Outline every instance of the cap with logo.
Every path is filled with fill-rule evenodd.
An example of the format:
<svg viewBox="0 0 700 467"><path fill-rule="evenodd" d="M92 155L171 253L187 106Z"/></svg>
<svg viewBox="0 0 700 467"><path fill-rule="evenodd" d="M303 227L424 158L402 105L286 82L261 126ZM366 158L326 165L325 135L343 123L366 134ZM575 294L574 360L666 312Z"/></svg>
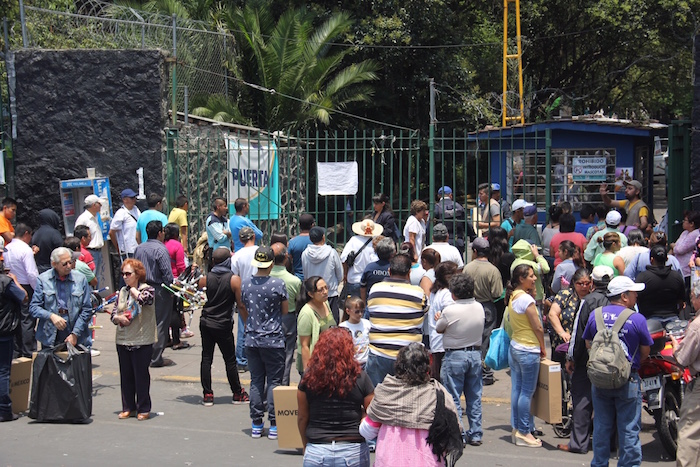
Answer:
<svg viewBox="0 0 700 467"><path fill-rule="evenodd" d="M270 247L266 246L260 246L256 251L252 263L252 265L258 268L264 269L268 268L272 265L274 258L274 252Z"/></svg>

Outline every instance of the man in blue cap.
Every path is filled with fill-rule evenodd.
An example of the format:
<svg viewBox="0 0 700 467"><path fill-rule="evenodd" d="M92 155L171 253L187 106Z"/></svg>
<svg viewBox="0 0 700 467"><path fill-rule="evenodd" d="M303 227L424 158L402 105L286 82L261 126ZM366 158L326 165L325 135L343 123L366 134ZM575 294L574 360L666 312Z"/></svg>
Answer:
<svg viewBox="0 0 700 467"><path fill-rule="evenodd" d="M500 184L496 183L491 183L491 198L500 204L501 212L501 219L507 219L511 217L512 213L510 203L505 199L501 199L501 189Z"/></svg>
<svg viewBox="0 0 700 467"><path fill-rule="evenodd" d="M119 253L122 261L129 257L133 257L137 244L136 236L137 228L137 222L140 215L140 211L136 204L136 194L132 189L128 188L121 191L121 196L123 204L115 213L110 224L109 236L112 243Z"/></svg>
<svg viewBox="0 0 700 467"><path fill-rule="evenodd" d="M439 201L435 204L434 211L434 218L436 223L442 223L447 227L448 235L448 243L456 247L463 256L465 249L465 235L466 215L464 207L453 200L453 192L450 186L443 186L438 191ZM471 240L476 237L470 224L466 226L469 230L468 234Z"/></svg>

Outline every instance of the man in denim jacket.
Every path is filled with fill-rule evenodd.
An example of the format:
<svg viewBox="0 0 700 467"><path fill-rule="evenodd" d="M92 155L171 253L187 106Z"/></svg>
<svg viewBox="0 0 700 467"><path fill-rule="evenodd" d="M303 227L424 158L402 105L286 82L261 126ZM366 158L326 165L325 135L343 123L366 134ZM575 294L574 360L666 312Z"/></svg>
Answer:
<svg viewBox="0 0 700 467"><path fill-rule="evenodd" d="M92 312L90 288L84 276L73 271L75 262L69 249L60 247L53 250L50 257L52 268L39 275L36 288L29 307L30 314L39 320L36 335L37 340L42 343L42 347L51 347L65 341L74 345L81 344L89 347L91 343L91 337L88 328Z"/></svg>

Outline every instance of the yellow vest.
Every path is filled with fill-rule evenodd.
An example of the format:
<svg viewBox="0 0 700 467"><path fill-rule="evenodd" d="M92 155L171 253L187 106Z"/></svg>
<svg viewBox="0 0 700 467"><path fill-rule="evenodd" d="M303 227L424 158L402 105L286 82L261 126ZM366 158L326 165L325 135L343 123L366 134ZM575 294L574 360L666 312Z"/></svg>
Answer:
<svg viewBox="0 0 700 467"><path fill-rule="evenodd" d="M519 290L515 290L511 297L507 308L507 312L511 333L511 339L522 345L534 347L539 347L539 342L531 326L529 319L525 313L519 314L512 309L512 301L526 292Z"/></svg>

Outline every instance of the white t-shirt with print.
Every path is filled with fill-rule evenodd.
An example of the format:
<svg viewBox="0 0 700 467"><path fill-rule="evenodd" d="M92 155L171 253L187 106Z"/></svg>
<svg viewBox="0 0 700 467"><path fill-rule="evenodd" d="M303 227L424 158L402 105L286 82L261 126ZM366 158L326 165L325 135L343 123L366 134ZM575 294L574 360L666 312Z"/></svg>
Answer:
<svg viewBox="0 0 700 467"><path fill-rule="evenodd" d="M359 363L364 364L367 362L369 353L369 335L371 324L369 320L365 319L361 319L360 323L354 324L348 321L342 322L339 326L351 330L355 351L355 358Z"/></svg>

